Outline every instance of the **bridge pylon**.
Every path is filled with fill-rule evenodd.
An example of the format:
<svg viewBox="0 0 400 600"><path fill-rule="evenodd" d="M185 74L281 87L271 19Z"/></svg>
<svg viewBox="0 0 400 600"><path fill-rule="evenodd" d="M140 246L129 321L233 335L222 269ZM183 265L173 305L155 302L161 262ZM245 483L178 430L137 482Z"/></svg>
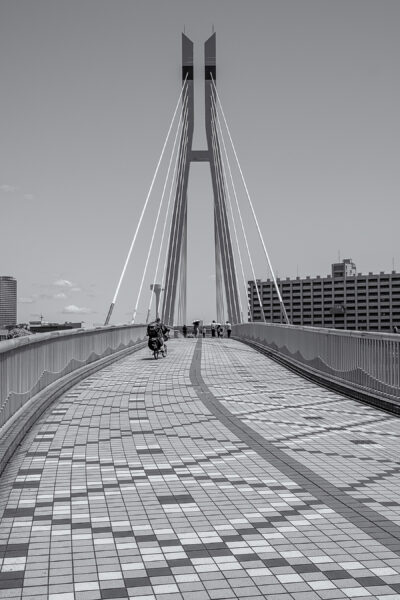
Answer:
<svg viewBox="0 0 400 600"><path fill-rule="evenodd" d="M236 273L226 203L227 194L221 152L215 120L215 113L217 101L215 88L216 80L216 36L214 32L204 45L205 105L205 119L207 150L194 150L192 146L194 123L193 43L186 35L182 33L182 79L185 91L181 98L187 113L180 140L177 179L167 259L165 283L162 311L162 321L173 326L178 293L179 302L178 313L179 320L183 323L187 320L186 310L187 260L187 189L191 162L209 162L214 200L214 224L217 320L221 322L224 317L224 297L226 304L226 316L231 323L241 322L241 315Z"/></svg>

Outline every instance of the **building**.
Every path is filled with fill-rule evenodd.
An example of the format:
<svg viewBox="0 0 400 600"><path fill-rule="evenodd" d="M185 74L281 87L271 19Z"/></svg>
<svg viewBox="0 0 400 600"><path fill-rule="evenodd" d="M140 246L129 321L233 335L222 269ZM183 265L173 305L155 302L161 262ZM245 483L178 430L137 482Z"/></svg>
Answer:
<svg viewBox="0 0 400 600"><path fill-rule="evenodd" d="M351 259L346 259L341 262L332 264L331 275L323 276L278 280L277 281L290 322L295 325L336 328L340 329L382 331L391 332L395 327L400 328L400 273L393 271L389 274L382 272L378 274L370 273L366 275L356 272L356 266ZM279 300L272 280L268 279L266 281L256 280L267 322L282 322ZM254 281L248 281L248 287L251 321L262 321L260 306Z"/></svg>
<svg viewBox="0 0 400 600"><path fill-rule="evenodd" d="M17 324L17 283L16 279L10 276L0 276L0 328L4 328L7 326L11 326Z"/></svg>

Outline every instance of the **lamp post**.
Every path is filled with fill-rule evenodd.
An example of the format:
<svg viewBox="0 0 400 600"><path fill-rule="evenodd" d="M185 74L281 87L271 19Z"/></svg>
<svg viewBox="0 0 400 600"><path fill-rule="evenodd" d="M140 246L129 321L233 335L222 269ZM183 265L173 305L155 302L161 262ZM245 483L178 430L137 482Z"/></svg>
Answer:
<svg viewBox="0 0 400 600"><path fill-rule="evenodd" d="M161 284L154 283L156 284L150 284L150 288L154 293L156 297L156 318L159 318L159 307L160 297L162 289Z"/></svg>

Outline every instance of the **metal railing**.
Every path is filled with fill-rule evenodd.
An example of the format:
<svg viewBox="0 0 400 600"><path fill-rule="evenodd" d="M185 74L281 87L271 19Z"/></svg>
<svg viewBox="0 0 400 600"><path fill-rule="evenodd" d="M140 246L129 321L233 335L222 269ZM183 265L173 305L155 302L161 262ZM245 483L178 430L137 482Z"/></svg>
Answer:
<svg viewBox="0 0 400 600"><path fill-rule="evenodd" d="M107 356L135 345L145 339L146 333L146 325L126 325L122 326L101 327L93 329L63 331L33 335L0 342L0 428L27 402L36 394L58 379L85 365L87 365Z"/></svg>
<svg viewBox="0 0 400 600"><path fill-rule="evenodd" d="M366 332L286 325L258 323L247 323L233 326L233 335L238 339L252 343L268 349L271 354L284 359L287 363L306 371L313 375L367 395L390 400L400 405L400 335L380 332Z"/></svg>

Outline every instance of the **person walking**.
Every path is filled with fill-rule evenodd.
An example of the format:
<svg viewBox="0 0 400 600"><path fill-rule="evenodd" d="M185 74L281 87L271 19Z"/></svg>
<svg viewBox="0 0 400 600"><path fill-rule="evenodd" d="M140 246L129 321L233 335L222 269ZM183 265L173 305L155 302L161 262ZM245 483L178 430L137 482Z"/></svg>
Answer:
<svg viewBox="0 0 400 600"><path fill-rule="evenodd" d="M214 319L211 324L211 333L212 337L215 337L216 335L216 323Z"/></svg>
<svg viewBox="0 0 400 600"><path fill-rule="evenodd" d="M182 333L185 339L187 336L187 327L185 323L182 328Z"/></svg>
<svg viewBox="0 0 400 600"><path fill-rule="evenodd" d="M204 339L206 336L206 329L203 325L202 331L202 335Z"/></svg>
<svg viewBox="0 0 400 600"><path fill-rule="evenodd" d="M199 320L195 320L194 322L193 320L193 334L196 339L198 337L200 321Z"/></svg>
<svg viewBox="0 0 400 600"><path fill-rule="evenodd" d="M221 338L222 338L224 333L224 329L222 325L220 324L219 323L217 329L218 333L218 337Z"/></svg>
<svg viewBox="0 0 400 600"><path fill-rule="evenodd" d="M232 327L231 323L228 321L227 320L225 325L226 329L228 338L230 338L231 337Z"/></svg>

